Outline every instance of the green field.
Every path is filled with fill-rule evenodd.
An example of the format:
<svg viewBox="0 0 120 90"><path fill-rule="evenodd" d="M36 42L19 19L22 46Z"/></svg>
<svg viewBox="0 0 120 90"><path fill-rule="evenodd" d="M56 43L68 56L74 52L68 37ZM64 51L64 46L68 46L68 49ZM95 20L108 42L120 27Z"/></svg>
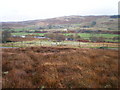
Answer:
<svg viewBox="0 0 120 90"><path fill-rule="evenodd" d="M34 35L45 36L43 35L47 33L26 33L22 32L20 33L12 33L12 35L19 35L17 36L26 35Z"/></svg>
<svg viewBox="0 0 120 90"><path fill-rule="evenodd" d="M84 38L88 38L92 36L93 35L98 37L102 36L101 37L109 38L118 37L120 35L114 34L97 34L83 33L77 33L77 35L79 35ZM22 32L20 33L12 33L12 35L30 35L34 34L35 35L43 36L47 33L26 33ZM64 33L65 36L72 35L74 35L74 33Z"/></svg>
<svg viewBox="0 0 120 90"><path fill-rule="evenodd" d="M77 33L77 35L79 35L83 38L88 38L92 36L92 35L94 36L101 37L99 36L107 38L111 38L119 36L120 35L114 34L96 34L84 33ZM63 35L69 36L67 35L75 35L72 33L67 33Z"/></svg>
<svg viewBox="0 0 120 90"><path fill-rule="evenodd" d="M39 46L53 46L51 47L56 46L64 46L78 48L97 48L101 47L114 48L118 48L118 44L114 43L113 44L105 43L96 43L86 42L88 43L84 42L71 41L67 41L55 42L51 40L35 40L31 41L27 41L17 42L12 42L4 44L1 46L8 47L24 47Z"/></svg>
<svg viewBox="0 0 120 90"><path fill-rule="evenodd" d="M83 33L77 33L77 36L78 34L81 38L89 40L89 39L91 36L102 37L107 38L106 41L118 42L118 40L112 40L113 37L118 37L120 35L114 34L97 34ZM26 33L23 32L19 33L12 33L12 35L19 35L17 36L26 35L34 35L43 36L47 33ZM72 35L76 35L73 33L64 33L65 36Z"/></svg>

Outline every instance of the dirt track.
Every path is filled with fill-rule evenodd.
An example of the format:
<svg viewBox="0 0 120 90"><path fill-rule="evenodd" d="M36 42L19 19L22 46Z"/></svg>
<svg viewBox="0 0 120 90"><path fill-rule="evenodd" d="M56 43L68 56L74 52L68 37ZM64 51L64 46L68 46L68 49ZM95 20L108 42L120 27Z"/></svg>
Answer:
<svg viewBox="0 0 120 90"><path fill-rule="evenodd" d="M110 88L119 87L117 86L118 78L118 51L116 50L110 50L90 49L82 49L68 48L48 47L32 47L28 48L19 48L3 49L2 56L3 54L2 64L3 70L3 80L2 78L3 84L3 88L40 88L44 86L46 88L52 88L50 87L59 88L65 87L70 88L68 87L76 88L103 88L107 87Z"/></svg>

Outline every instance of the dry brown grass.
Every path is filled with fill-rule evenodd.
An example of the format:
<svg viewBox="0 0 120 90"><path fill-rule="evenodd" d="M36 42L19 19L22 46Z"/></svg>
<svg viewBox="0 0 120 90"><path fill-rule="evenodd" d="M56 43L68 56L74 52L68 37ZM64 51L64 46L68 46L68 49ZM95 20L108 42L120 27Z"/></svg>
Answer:
<svg viewBox="0 0 120 90"><path fill-rule="evenodd" d="M19 48L7 49L3 49L2 56L3 54L2 64L3 70L2 68L3 74L3 79L2 77L3 84L3 88L40 88L43 86L46 88L106 88L114 88L118 87L118 51L116 50L110 50L90 49L82 49L53 47L32 47L28 48Z"/></svg>

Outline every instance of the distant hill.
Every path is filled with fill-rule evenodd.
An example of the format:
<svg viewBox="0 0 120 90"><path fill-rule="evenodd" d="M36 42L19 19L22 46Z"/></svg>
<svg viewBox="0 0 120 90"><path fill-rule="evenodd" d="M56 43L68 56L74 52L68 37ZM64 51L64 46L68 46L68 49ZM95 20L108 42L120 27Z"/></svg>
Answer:
<svg viewBox="0 0 120 90"><path fill-rule="evenodd" d="M47 29L56 28L72 28L70 29L77 28L101 28L107 30L117 30L118 28L118 19L117 15L105 16L106 15L102 16L77 16L73 15L75 16L68 16L53 18L48 19L32 20L17 22L2 22L2 28L14 28L12 29L21 28L29 28L38 29L42 29L49 28Z"/></svg>

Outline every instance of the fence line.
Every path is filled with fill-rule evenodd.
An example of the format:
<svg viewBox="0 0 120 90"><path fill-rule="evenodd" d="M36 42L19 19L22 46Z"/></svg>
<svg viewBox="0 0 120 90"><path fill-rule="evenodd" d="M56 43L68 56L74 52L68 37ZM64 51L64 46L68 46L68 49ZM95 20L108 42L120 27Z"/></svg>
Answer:
<svg viewBox="0 0 120 90"><path fill-rule="evenodd" d="M37 42L33 41L35 42L18 42L14 43L14 42L6 44L9 46L14 47L23 47L36 46L55 46L59 45L68 46L73 46L86 47L119 47L119 45L117 44L103 43L87 43L75 42L71 43L71 42L66 43L68 42L49 42L51 41L47 42L43 42L39 41L41 42Z"/></svg>

